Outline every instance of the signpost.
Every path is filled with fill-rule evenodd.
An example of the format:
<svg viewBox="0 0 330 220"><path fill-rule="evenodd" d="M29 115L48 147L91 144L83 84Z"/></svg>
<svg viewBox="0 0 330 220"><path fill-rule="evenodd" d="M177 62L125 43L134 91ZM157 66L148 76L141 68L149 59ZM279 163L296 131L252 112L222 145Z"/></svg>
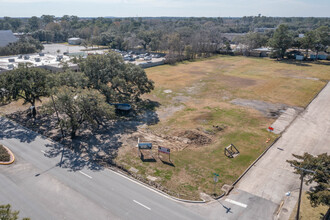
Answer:
<svg viewBox="0 0 330 220"><path fill-rule="evenodd" d="M142 150L147 149L151 150L152 148L152 143L138 143L138 146L139 150L144 149Z"/></svg>
<svg viewBox="0 0 330 220"><path fill-rule="evenodd" d="M212 174L214 175L213 179L215 183L214 188L214 195L216 195L216 184L218 181L219 174L215 173Z"/></svg>
<svg viewBox="0 0 330 220"><path fill-rule="evenodd" d="M159 153L164 153L169 155L169 162L170 160L170 149L169 148L161 147L159 145L158 150L158 155L159 157Z"/></svg>

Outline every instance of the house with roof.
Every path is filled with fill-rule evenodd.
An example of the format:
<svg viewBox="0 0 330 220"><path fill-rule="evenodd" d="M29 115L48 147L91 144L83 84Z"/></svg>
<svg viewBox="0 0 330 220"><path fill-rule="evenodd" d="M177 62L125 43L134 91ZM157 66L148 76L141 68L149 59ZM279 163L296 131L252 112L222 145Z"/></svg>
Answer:
<svg viewBox="0 0 330 220"><path fill-rule="evenodd" d="M18 38L16 38L11 30L0 30L0 47L5 47L9 45L11 43L17 42L18 40Z"/></svg>

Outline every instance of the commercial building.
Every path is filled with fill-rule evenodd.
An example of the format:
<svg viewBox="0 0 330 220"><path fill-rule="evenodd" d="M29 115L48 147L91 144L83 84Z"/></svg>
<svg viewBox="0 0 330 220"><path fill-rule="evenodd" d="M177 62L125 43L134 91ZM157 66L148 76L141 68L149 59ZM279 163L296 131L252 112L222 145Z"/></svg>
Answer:
<svg viewBox="0 0 330 220"><path fill-rule="evenodd" d="M0 47L5 47L9 45L10 43L14 43L14 42L18 41L18 38L16 38L11 30L0 30Z"/></svg>
<svg viewBox="0 0 330 220"><path fill-rule="evenodd" d="M0 59L0 73L7 71L13 70L19 66L19 64L29 64L33 67L37 67L42 68L49 70L53 72L58 72L62 71L63 65L63 63L67 63L68 66L73 70L78 70L78 65L70 62L70 57L62 55L56 55L58 56L48 54L40 53L38 54L18 55L14 56L2 57Z"/></svg>

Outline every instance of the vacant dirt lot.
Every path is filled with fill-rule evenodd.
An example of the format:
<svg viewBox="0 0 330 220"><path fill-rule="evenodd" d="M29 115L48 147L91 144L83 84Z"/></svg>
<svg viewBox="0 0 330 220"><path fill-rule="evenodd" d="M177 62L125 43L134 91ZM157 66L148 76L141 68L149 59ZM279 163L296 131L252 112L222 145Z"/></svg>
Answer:
<svg viewBox="0 0 330 220"><path fill-rule="evenodd" d="M325 85L325 81L330 79L330 66L327 62L302 64L294 62L280 62L268 59L224 56L219 56L195 62L186 62L173 66L165 65L146 69L148 76L155 81L155 91L143 97L152 101L144 106L148 109L141 112L138 117L130 117L115 121L108 122L96 131L84 126L76 140L70 142L68 138L61 142L74 149L80 149L81 156L96 161L101 160L121 166L138 178L153 182L156 186L178 197L189 199L199 199L201 191L212 195L214 191L213 173L221 174L216 189L217 195L222 193L220 189L223 184L231 184L261 153L276 136L266 130L286 108L291 107L298 109L304 108L317 92ZM36 121L27 120L24 113L9 116L24 125L56 140L60 137L59 129L54 118L51 124L51 117L41 114ZM8 114L18 110L22 111L30 106L21 106L22 102L19 102L0 107L0 114ZM224 148L233 143L241 153L236 157L231 159L224 156ZM150 142L154 145L152 151L144 150L140 153L136 147L138 139L142 142ZM165 154L157 154L158 146L166 147L171 149L171 159ZM272 139L269 143L265 143L267 138Z"/></svg>
<svg viewBox="0 0 330 220"><path fill-rule="evenodd" d="M268 59L220 56L202 61L187 62L173 66L166 65L152 68L146 70L149 77L155 81L156 89L145 97L157 101L161 104L157 111L160 119L159 123L138 129L153 136L140 134L140 141L151 142L155 145L152 155L148 152L143 152L153 160L141 160L136 146L137 138L131 138L132 144L120 147L116 160L119 164L123 164L127 169L132 169L139 175L157 177L157 181L178 196L185 198L192 198L199 199L199 192L214 193L213 173L220 173L220 178L215 193L222 194L220 189L223 184L231 184L247 167L270 144L265 142L267 138L274 140L276 136L267 132L266 128L271 125L282 112L290 106L301 111L319 90L325 85L325 81L330 79L330 75L325 73L330 71L329 63L306 63L306 65L300 65L294 62L279 62ZM235 144L240 152L239 156L231 159L224 156L224 148L231 143ZM158 157L157 146L167 147L171 149L171 162L166 154Z"/></svg>

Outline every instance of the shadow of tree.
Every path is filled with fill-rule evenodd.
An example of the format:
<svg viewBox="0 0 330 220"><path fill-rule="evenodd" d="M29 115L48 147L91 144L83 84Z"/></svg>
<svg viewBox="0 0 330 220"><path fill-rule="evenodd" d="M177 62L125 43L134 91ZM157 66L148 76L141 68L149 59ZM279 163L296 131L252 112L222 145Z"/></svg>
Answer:
<svg viewBox="0 0 330 220"><path fill-rule="evenodd" d="M299 66L309 67L313 66L310 63L312 62L308 61L299 61L292 59L283 59L279 60L274 60L277 62L288 64Z"/></svg>
<svg viewBox="0 0 330 220"><path fill-rule="evenodd" d="M57 165L72 171L80 170L86 168L93 170L102 170L106 166L115 164L114 160L118 154L118 150L123 144L120 140L121 135L134 133L138 130L138 126L156 124L160 121L157 114L154 110L160 103L148 101L144 103L139 103L141 107L147 103L150 107L133 112L129 117L120 117L116 120L106 121L101 126L95 127L89 124L83 124L76 138L71 141L69 131L65 131L66 135L63 139L55 115L44 114L40 112L35 120L27 117L27 112L17 112L7 117L26 127L36 132L33 132L15 127L11 129L12 123L4 123L7 127L3 130L10 130L0 134L0 138L5 135L7 137L11 134L7 132L16 132L10 136L18 138L22 141L32 141L37 137L37 132L58 142L46 145L48 149L45 155L51 158L59 157L59 162Z"/></svg>
<svg viewBox="0 0 330 220"><path fill-rule="evenodd" d="M322 61L316 60L318 61L313 60L297 61L299 60L289 59L284 59L280 60L275 60L273 61L278 62L288 64L299 66L311 67L312 65L310 64L322 65L326 65L326 66L330 65L330 62L328 61Z"/></svg>
<svg viewBox="0 0 330 220"><path fill-rule="evenodd" d="M322 61L324 62L320 61L315 61L312 63L314 63L318 65L323 65L330 66L330 61Z"/></svg>
<svg viewBox="0 0 330 220"><path fill-rule="evenodd" d="M56 143L46 145L46 147L49 148L46 152L45 156L52 158L60 157L60 159L57 165L55 165L69 170L70 171L78 171L84 168L87 168L91 170L98 171L104 169L104 167L91 158L87 157L86 155L82 155L79 153L77 153L68 148L64 145Z"/></svg>
<svg viewBox="0 0 330 220"><path fill-rule="evenodd" d="M20 141L25 143L29 143L35 140L38 134L37 133L26 130L19 125L12 122L5 118L1 117L0 118L1 127L0 130L0 139L4 139L4 138L8 139L13 138L19 139Z"/></svg>

